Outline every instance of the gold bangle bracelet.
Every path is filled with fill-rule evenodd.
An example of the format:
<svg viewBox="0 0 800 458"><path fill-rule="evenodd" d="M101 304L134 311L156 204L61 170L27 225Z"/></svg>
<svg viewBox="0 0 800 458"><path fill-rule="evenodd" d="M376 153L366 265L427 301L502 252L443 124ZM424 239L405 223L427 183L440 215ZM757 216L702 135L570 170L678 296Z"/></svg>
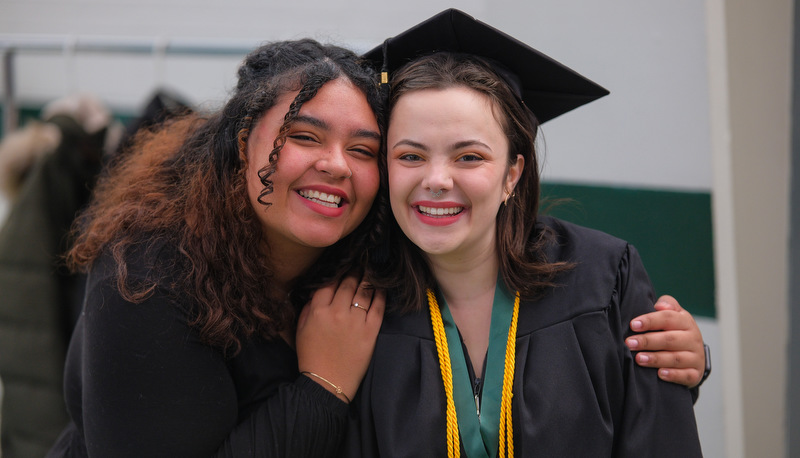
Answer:
<svg viewBox="0 0 800 458"><path fill-rule="evenodd" d="M314 377L319 379L323 381L328 384L335 389L335 393L344 397L349 405L350 401L351 402L350 398L344 393L341 387L336 385L330 381L323 377L319 375L312 372L307 371L303 371L299 373Z"/></svg>

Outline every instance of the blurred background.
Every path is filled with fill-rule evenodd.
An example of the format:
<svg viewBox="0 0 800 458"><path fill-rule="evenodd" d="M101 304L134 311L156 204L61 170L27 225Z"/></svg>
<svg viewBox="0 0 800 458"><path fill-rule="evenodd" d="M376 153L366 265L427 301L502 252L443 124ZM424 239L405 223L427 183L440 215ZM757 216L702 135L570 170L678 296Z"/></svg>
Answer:
<svg viewBox="0 0 800 458"><path fill-rule="evenodd" d="M264 41L310 37L364 51L445 8L456 7L512 35L611 90L611 95L544 125L540 136L546 197L573 199L551 211L558 216L626 238L639 248L658 294L670 294L695 315L712 352L713 373L702 387L695 409L705 457L800 457L800 303L800 205L797 85L794 76L797 20L794 1L598 0L408 1L392 3L353 1L157 0L0 0L0 51L3 55L2 140L0 147L0 375L5 385L2 411L47 409L59 403L61 362L65 337L64 310L51 310L74 293L61 280L49 289L13 282L14 270L32 259L19 243L3 240L10 227L25 234L49 221L38 197L26 190L26 178L44 159L63 151L63 139L72 138L85 149L76 173L93 173L97 157L87 166L85 148L91 144L99 155L157 112L183 106L201 110L219 108L234 85L237 65L248 51ZM64 419L63 407L32 429L1 416L5 457L20 456L9 452L8 434L39 443ZM67 220L86 198L79 194L62 202L60 218ZM80 127L78 137L69 137L65 124L52 121L66 115ZM59 231L51 229L47 248L57 252ZM40 265L51 265L40 247L33 256ZM54 126L62 131L61 142L46 131ZM22 368L30 360L38 363L34 369ZM35 296L44 302L28 306ZM24 309L14 298L26 299Z"/></svg>

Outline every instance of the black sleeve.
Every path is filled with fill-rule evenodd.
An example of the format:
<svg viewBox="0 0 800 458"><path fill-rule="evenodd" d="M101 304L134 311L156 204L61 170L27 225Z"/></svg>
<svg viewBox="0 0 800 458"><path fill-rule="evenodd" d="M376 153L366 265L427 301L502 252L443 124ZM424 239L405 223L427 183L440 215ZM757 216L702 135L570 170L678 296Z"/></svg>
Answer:
<svg viewBox="0 0 800 458"><path fill-rule="evenodd" d="M236 423L236 394L221 354L202 344L188 325L186 317L170 299L166 291L158 289L146 300L140 303L128 303L118 293L114 278L89 283L81 326L75 331L82 333L80 341L81 412L85 442L90 456L210 456L219 446Z"/></svg>
<svg viewBox="0 0 800 458"><path fill-rule="evenodd" d="M637 251L630 245L620 264L615 297L618 307L611 307L611 326L618 326L622 335L619 339L623 365L623 375L626 387L620 430L615 436L614 457L698 457L702 456L690 392L685 386L662 381L658 378L656 369L642 367L635 363L633 355L624 344L624 338L633 333L627 324L635 317L649 311L654 303L654 291ZM618 313L618 321L612 316Z"/></svg>
<svg viewBox="0 0 800 458"><path fill-rule="evenodd" d="M337 455L345 429L345 420L348 409L347 405L317 383L304 376L300 376L295 383L283 385L277 395L273 396L264 403L247 419L236 427L216 456L221 457L332 457Z"/></svg>
<svg viewBox="0 0 800 458"><path fill-rule="evenodd" d="M696 386L689 389L692 399L692 403L696 405L696 402L699 397L699 385Z"/></svg>
<svg viewBox="0 0 800 458"><path fill-rule="evenodd" d="M142 303L129 303L121 297L112 278L90 285L80 331L82 335L76 342L80 352L80 380L78 386L84 438L90 456L139 457L252 456L321 457L338 447L348 406L316 383L303 376L283 384L245 418L239 420L237 393L223 354L201 342L197 334L187 323L187 317L172 300L174 292L158 289Z"/></svg>

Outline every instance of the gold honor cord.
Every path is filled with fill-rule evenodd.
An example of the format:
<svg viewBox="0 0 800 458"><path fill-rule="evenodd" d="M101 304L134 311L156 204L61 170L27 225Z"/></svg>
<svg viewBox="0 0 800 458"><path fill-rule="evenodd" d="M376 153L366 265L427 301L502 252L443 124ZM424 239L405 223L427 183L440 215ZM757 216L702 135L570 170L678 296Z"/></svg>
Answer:
<svg viewBox="0 0 800 458"><path fill-rule="evenodd" d="M507 444L509 458L514 458L512 411L513 383L515 372L515 346L520 299L519 292L516 292L513 313L508 335L505 357L505 367L503 381L503 386L499 430L499 458L506 458L505 449Z"/></svg>
<svg viewBox="0 0 800 458"><path fill-rule="evenodd" d="M454 400L452 371L449 351L440 309L434 293L428 288L427 295L431 315L432 327L435 340L446 397L447 446L448 450L448 458L460 458L460 444L458 424ZM505 363L499 427L499 458L506 458L506 445L508 452L508 458L514 458L512 412L513 382L515 370L515 345L520 299L518 291L515 298L511 323L509 329L505 354Z"/></svg>
<svg viewBox="0 0 800 458"><path fill-rule="evenodd" d="M449 458L460 458L460 447L459 434L453 394L453 384L449 350L445 334L443 322L438 304L434 294L429 288L427 291L428 300L431 316L432 326L436 344L438 357L446 396L447 446Z"/></svg>

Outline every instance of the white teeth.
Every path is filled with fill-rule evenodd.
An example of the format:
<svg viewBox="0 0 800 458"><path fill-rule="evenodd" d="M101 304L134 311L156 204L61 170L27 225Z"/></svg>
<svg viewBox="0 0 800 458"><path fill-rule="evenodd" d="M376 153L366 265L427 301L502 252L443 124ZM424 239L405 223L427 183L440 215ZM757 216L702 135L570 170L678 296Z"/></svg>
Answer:
<svg viewBox="0 0 800 458"><path fill-rule="evenodd" d="M463 207L450 207L446 208L436 207L427 207L419 205L418 208L420 212L429 216L451 216L459 213L463 211Z"/></svg>
<svg viewBox="0 0 800 458"><path fill-rule="evenodd" d="M312 200L322 205L333 208L337 208L341 203L342 198L338 196L321 192L314 190L301 190L297 193L307 199Z"/></svg>

